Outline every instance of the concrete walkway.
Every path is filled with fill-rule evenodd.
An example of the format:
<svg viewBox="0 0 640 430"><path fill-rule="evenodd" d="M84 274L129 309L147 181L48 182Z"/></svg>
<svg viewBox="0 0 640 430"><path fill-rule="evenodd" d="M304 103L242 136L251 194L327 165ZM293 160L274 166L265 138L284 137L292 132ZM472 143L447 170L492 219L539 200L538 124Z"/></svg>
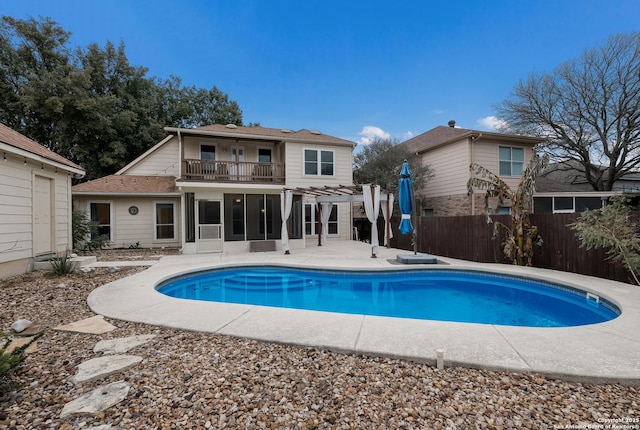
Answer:
<svg viewBox="0 0 640 430"><path fill-rule="evenodd" d="M155 288L159 283L175 276L209 268L262 264L370 270L415 269L414 265L399 265L389 261L405 251L381 248L379 258L370 258L370 246L361 242L331 242L325 246L294 250L287 256L281 252L166 256L147 270L98 288L89 295L88 304L94 312L112 318L175 328L208 332L297 345L318 347L343 352L402 358L434 364L436 360L436 350L445 349L445 366L455 366L537 373L542 375L584 382L617 382L640 386L640 340L636 334L640 323L640 287L611 281L563 272L495 264L481 264L445 258L438 258L450 267L515 274L563 283L591 292L609 300L622 309L621 316L605 323L565 328L535 328L382 317L176 299L158 293ZM418 266L428 271L436 265Z"/></svg>

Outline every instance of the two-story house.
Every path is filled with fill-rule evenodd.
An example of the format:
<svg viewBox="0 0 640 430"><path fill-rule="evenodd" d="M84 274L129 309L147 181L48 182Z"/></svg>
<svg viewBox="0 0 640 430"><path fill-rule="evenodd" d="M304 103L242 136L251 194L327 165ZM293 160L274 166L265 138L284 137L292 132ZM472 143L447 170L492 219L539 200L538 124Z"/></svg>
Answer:
<svg viewBox="0 0 640 430"><path fill-rule="evenodd" d="M415 190L416 198L420 205L417 212L424 216L440 216L477 215L485 212L484 201L484 191L476 190L472 195L468 194L467 183L472 174L469 167L474 163L481 165L498 175L514 190L517 186L523 170L529 162L533 154L533 147L543 139L531 137L465 129L455 127L455 121L450 121L448 126L439 126L402 143L411 152L421 156L423 165L428 165L434 174L423 190ZM507 201L505 207L494 207L489 209L495 213L509 213L510 209Z"/></svg>
<svg viewBox="0 0 640 430"><path fill-rule="evenodd" d="M21 274L30 271L37 260L45 260L65 253L72 248L72 233L71 188L72 178L82 178L86 172L81 167L3 124L0 124L0 151L2 155L0 167L0 278Z"/></svg>
<svg viewBox="0 0 640 430"><path fill-rule="evenodd" d="M74 208L86 211L89 217L98 223L100 232L108 236L114 247L181 247L184 253L219 252L240 252L250 250L252 243L266 242L279 248L282 226L280 197L283 189L297 189L352 184L352 152L357 143L307 130L294 130L257 127L243 127L231 125L211 125L190 129L167 127L168 136L115 174L73 186ZM291 248L305 247L305 236L316 234L316 200L300 193L294 194L288 229ZM350 239L352 226L350 203L335 203L332 209L328 225L328 239Z"/></svg>

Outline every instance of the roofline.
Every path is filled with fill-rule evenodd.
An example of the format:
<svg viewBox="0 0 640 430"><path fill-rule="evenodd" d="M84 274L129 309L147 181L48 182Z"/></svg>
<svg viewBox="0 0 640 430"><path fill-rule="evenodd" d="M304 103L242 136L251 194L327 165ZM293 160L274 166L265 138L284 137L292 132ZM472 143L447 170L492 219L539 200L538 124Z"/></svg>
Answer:
<svg viewBox="0 0 640 430"><path fill-rule="evenodd" d="M471 137L475 137L475 140L488 137L492 138L496 140L534 144L541 143L546 139L529 136L516 135L482 131L465 129L467 132L459 136L448 139L426 149L417 151L417 155L450 143L460 141Z"/></svg>
<svg viewBox="0 0 640 430"><path fill-rule="evenodd" d="M149 149L132 161L116 172L114 175L122 175L127 170L132 167L153 152L158 148L163 145L168 141L175 136L170 134L162 140Z"/></svg>
<svg viewBox="0 0 640 430"><path fill-rule="evenodd" d="M326 144L330 143L335 145L356 147L358 143L345 140L345 143L335 142L328 142L324 140L297 138L289 138L258 134L220 132L216 131L192 129L188 129L176 127L165 127L164 130L169 133L176 133L209 136L225 137L238 139L239 138L262 140L294 142L297 143L311 143Z"/></svg>
<svg viewBox="0 0 640 430"><path fill-rule="evenodd" d="M111 192L89 191L72 191L72 195L77 196L89 196L93 195L106 196L132 196L155 197L180 197L182 194L179 192L164 192L160 193L148 192Z"/></svg>
<svg viewBox="0 0 640 430"><path fill-rule="evenodd" d="M46 163L51 166L73 173L75 177L79 179L85 177L86 171L80 168L76 168L40 155L27 151L4 142L0 141L0 151L8 152L40 163Z"/></svg>

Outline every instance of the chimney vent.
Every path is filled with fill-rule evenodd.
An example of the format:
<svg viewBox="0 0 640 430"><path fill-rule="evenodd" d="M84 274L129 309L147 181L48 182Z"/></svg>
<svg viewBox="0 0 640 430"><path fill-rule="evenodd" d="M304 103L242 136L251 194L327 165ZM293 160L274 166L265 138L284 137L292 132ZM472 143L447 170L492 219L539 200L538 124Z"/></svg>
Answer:
<svg viewBox="0 0 640 430"><path fill-rule="evenodd" d="M451 120L448 122L448 126L452 128L455 128L455 120Z"/></svg>

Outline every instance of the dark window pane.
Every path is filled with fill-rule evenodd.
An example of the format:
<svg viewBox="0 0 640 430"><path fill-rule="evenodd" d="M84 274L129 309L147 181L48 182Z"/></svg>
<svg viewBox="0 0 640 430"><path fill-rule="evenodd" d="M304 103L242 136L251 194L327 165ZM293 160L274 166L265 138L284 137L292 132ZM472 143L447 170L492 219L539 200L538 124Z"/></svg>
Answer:
<svg viewBox="0 0 640 430"><path fill-rule="evenodd" d="M202 200L198 202L199 204L199 224L221 224L220 209L220 202L216 201L210 201Z"/></svg>
<svg viewBox="0 0 640 430"><path fill-rule="evenodd" d="M156 224L173 224L174 215L173 212L173 204L169 203L157 203L156 206Z"/></svg>
<svg viewBox="0 0 640 430"><path fill-rule="evenodd" d="M225 233L225 241L241 241L245 240L244 227L244 194L225 194L224 199L225 223L224 227Z"/></svg>
<svg viewBox="0 0 640 430"><path fill-rule="evenodd" d="M552 197L534 197L534 213L553 213L552 202Z"/></svg>
<svg viewBox="0 0 640 430"><path fill-rule="evenodd" d="M575 197L575 212L582 212L586 210L590 210L599 209L602 207L602 199L599 197Z"/></svg>
<svg viewBox="0 0 640 430"><path fill-rule="evenodd" d="M174 226L172 225L159 225L156 227L156 231L157 239L172 239L175 237L174 234Z"/></svg>
<svg viewBox="0 0 640 430"><path fill-rule="evenodd" d="M270 163L272 159L271 156L271 149L264 148L260 148L259 150L258 148L258 161L262 163Z"/></svg>
<svg viewBox="0 0 640 430"><path fill-rule="evenodd" d="M215 160L216 147L215 146L207 145L201 145L201 151L200 158L203 160Z"/></svg>
<svg viewBox="0 0 640 430"><path fill-rule="evenodd" d="M574 209L573 202L573 198L571 197L555 197L554 200L554 209L555 211L566 210L572 210Z"/></svg>

